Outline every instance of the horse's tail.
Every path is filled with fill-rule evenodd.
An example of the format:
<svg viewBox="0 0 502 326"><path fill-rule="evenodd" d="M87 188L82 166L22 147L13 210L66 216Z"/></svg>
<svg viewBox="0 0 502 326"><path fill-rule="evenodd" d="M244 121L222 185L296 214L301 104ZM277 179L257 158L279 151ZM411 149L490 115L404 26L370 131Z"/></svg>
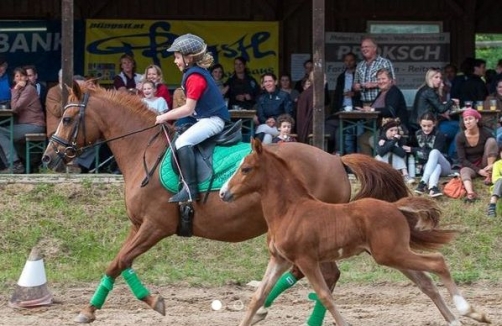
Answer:
<svg viewBox="0 0 502 326"><path fill-rule="evenodd" d="M438 229L439 222L441 214L441 210L436 202L430 199L422 197L404 197L393 204L405 215L410 228L410 246L412 249L425 250L433 250L438 249L452 240L457 233L455 230L450 230Z"/></svg>
<svg viewBox="0 0 502 326"><path fill-rule="evenodd" d="M387 201L394 202L399 199L410 195L410 192L402 177L401 173L393 168L390 164L378 161L370 156L362 154L349 154L341 157L342 163L352 171L360 183L360 190L354 195L353 200L369 197Z"/></svg>

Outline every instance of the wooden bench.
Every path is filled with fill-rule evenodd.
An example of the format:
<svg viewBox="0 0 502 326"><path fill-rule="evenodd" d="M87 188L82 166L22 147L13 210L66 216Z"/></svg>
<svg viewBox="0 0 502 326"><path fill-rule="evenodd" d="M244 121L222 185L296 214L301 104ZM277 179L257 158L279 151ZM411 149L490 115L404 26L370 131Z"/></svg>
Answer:
<svg viewBox="0 0 502 326"><path fill-rule="evenodd" d="M32 155L37 154L43 154L47 146L47 137L45 133L29 133L25 135L26 149L26 157L25 159L26 173L29 174L31 170L31 165Z"/></svg>

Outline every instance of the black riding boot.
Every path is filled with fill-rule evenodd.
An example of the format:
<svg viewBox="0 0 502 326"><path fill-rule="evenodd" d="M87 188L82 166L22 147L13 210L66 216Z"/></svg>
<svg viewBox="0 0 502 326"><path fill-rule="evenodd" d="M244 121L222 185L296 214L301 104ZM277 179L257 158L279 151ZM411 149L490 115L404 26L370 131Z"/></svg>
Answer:
<svg viewBox="0 0 502 326"><path fill-rule="evenodd" d="M184 185L183 189L169 199L169 202L186 202L192 199L193 201L197 200L198 193L197 182L197 175L195 157L194 152L191 146L186 146L178 149L177 154L179 162L185 182L188 186L188 191Z"/></svg>

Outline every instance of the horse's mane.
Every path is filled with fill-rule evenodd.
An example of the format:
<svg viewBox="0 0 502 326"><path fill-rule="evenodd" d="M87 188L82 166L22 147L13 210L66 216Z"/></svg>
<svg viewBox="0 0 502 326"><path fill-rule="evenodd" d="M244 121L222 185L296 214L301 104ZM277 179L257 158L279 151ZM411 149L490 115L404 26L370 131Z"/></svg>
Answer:
<svg viewBox="0 0 502 326"><path fill-rule="evenodd" d="M138 96L126 93L120 92L114 89L106 89L99 86L93 87L80 86L82 92L88 92L92 96L103 100L109 102L109 104L107 104L115 109L128 110L132 112L136 117L148 120L152 120L152 116L156 113L146 105ZM69 102L78 102L79 100L77 95L71 92L69 98Z"/></svg>

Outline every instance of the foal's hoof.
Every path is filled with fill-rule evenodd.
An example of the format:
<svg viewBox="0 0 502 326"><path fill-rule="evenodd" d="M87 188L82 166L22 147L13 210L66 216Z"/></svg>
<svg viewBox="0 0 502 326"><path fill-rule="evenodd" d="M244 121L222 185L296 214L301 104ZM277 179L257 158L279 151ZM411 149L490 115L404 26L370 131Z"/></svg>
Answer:
<svg viewBox="0 0 502 326"><path fill-rule="evenodd" d="M153 310L159 313L164 316L166 315L165 308L165 304L164 299L163 297L159 295L160 296L155 296L151 306Z"/></svg>
<svg viewBox="0 0 502 326"><path fill-rule="evenodd" d="M264 307L260 307L262 308L259 308L255 315L254 314L253 318L251 322L251 325L254 325L259 322L265 319L268 313L268 310Z"/></svg>
<svg viewBox="0 0 502 326"><path fill-rule="evenodd" d="M463 314L463 316L471 318L479 322L490 324L491 324L491 322L488 318L485 313L476 311L477 310L472 309L467 313Z"/></svg>
<svg viewBox="0 0 502 326"><path fill-rule="evenodd" d="M94 314L89 314L91 315L81 312L74 320L74 322L79 323L92 323L95 319L95 318Z"/></svg>

